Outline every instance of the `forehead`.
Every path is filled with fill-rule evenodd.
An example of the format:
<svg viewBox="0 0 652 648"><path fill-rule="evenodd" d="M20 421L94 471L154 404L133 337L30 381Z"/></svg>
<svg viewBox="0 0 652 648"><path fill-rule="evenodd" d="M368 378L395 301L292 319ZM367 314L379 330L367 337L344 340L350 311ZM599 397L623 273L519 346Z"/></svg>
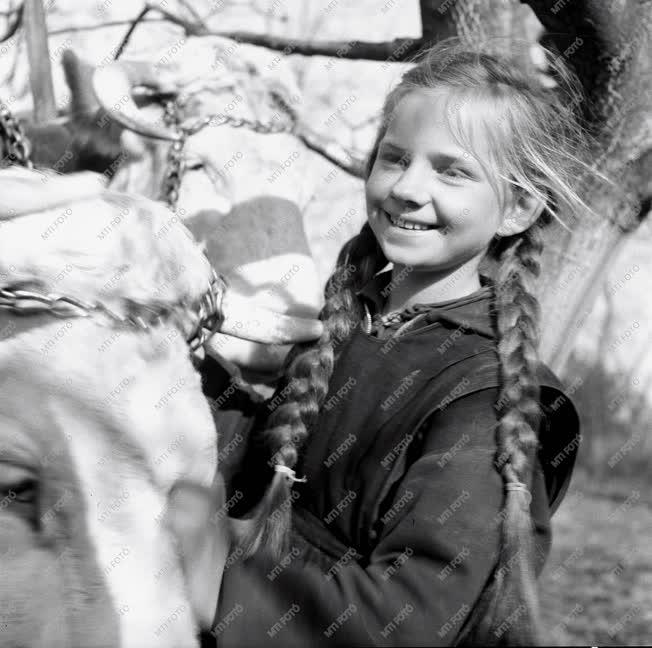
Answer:
<svg viewBox="0 0 652 648"><path fill-rule="evenodd" d="M487 162L493 158L491 140L488 133L489 121L494 111L490 103L461 91L453 89L421 89L410 92L401 99L395 108L383 141L390 142L413 152L427 155L436 154L445 154L463 158L471 157Z"/></svg>

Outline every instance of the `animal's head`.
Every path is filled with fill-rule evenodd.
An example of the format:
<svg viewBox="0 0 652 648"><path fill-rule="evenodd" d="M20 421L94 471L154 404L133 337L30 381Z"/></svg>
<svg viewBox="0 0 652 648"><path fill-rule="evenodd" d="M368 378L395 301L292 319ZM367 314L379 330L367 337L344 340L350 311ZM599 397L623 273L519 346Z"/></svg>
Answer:
<svg viewBox="0 0 652 648"><path fill-rule="evenodd" d="M184 339L193 319L188 310L207 288L211 268L186 229L164 207L147 200L96 191L88 179L79 178L75 197L66 199L58 180L33 173L5 170L0 175L3 192L48 193L50 206L35 213L3 216L0 243L0 282L6 287L71 296L89 302L100 302L120 315L140 315L150 323L147 330L121 325L104 316L79 317L46 313L22 316L0 309L0 640L3 646L109 647L196 646L196 630L172 533L165 524L166 501L178 479L200 489L210 487L216 471L216 432ZM163 307L179 315L157 322L148 315L147 306Z"/></svg>
<svg viewBox="0 0 652 648"><path fill-rule="evenodd" d="M145 61L118 61L95 71L94 90L107 115L133 133L142 134L141 144L146 153L140 160L122 164L112 182L112 187L160 199L170 148L178 133L165 122L161 102L146 105L144 91L181 100L181 125L187 128L212 115L212 121L188 138L182 150L186 166L177 211L203 246L211 263L241 290L256 296L256 302L296 316L316 316L321 302L321 292L316 268L310 254L303 226L303 213L314 189L309 170L309 151L291 132L264 134L248 128L221 123L223 117L241 118L275 126L289 121L275 97L279 95L295 109L299 109L300 95L291 75L280 62L260 48L217 37L188 37Z"/></svg>

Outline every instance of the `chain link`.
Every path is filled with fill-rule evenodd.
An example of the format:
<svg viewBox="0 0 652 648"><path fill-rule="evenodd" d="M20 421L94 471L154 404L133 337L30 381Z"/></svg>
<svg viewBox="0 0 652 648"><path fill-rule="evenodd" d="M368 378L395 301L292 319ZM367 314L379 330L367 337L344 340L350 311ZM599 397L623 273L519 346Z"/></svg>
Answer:
<svg viewBox="0 0 652 648"><path fill-rule="evenodd" d="M164 122L167 127L175 129L182 136L171 144L167 157L167 166L163 182L163 194L162 199L166 201L171 210L175 210L178 201L181 182L185 169L185 163L183 155L183 150L187 136L181 127L179 114L180 110L180 104L175 100L170 100L165 103L164 108Z"/></svg>
<svg viewBox="0 0 652 648"><path fill-rule="evenodd" d="M12 163L16 163L30 169L34 167L31 158L31 146L18 120L14 117L12 113L4 102L0 102L0 135L4 141L6 149L6 156L10 159Z"/></svg>
<svg viewBox="0 0 652 648"><path fill-rule="evenodd" d="M57 317L92 317L103 316L113 323L147 330L153 325L162 323L164 318L168 317L184 306L173 307L167 304L144 304L129 300L125 300L128 315L121 315L100 302L89 302L69 296L53 293L46 294L30 290L25 290L20 287L28 284L19 282L0 286L0 309L13 311L23 315L47 313ZM191 351L197 350L212 334L218 330L223 320L222 304L227 285L226 279L213 270L208 289L200 299L196 307L197 324L189 336L187 342Z"/></svg>
<svg viewBox="0 0 652 648"><path fill-rule="evenodd" d="M178 99L167 101L164 106L164 122L166 126L175 130L181 136L171 144L167 157L167 167L163 183L162 198L173 211L176 207L179 196L181 182L185 171L185 164L183 151L187 138L197 133L207 126L218 126L229 125L234 128L246 127L259 134L276 134L284 132L292 132L296 124L297 116L295 112L278 92L272 92L272 97L281 110L286 114L286 120L273 121L268 123L217 113L199 119L189 126L181 126L181 114L184 104Z"/></svg>

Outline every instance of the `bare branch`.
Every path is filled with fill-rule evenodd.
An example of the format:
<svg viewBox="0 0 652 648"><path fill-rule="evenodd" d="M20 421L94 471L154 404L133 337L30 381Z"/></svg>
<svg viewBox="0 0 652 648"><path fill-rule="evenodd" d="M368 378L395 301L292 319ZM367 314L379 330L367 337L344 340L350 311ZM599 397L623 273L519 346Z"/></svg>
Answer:
<svg viewBox="0 0 652 648"><path fill-rule="evenodd" d="M144 7L138 15L134 20L122 40L114 56L114 60L118 60L122 54L128 43L138 24L142 22L147 14L151 9L148 7Z"/></svg>
<svg viewBox="0 0 652 648"><path fill-rule="evenodd" d="M264 47L287 54L299 54L307 56L318 55L336 57L346 59L359 59L381 61L389 60L394 61L400 61L405 59L418 51L423 43L421 39L397 38L388 42L342 41L323 41L318 43L279 36L242 31L221 32L209 30L204 24L197 22L190 22L158 6L148 3L146 7L159 12L172 22L182 27L188 35L204 36L209 35L220 36L242 42Z"/></svg>
<svg viewBox="0 0 652 648"><path fill-rule="evenodd" d="M15 20L5 35L0 39L0 43L9 40L16 32L21 25L23 21L23 17L24 5L22 4L18 8L7 12L3 12L2 15L8 17L15 14Z"/></svg>
<svg viewBox="0 0 652 648"><path fill-rule="evenodd" d="M147 11L156 11L163 15L167 20L183 28L187 35L201 36L210 35L211 33L203 22L191 22L171 12L156 4L148 2L144 5Z"/></svg>
<svg viewBox="0 0 652 648"><path fill-rule="evenodd" d="M188 0L178 0L179 4L184 7L197 23L202 22L202 18L192 6Z"/></svg>
<svg viewBox="0 0 652 648"><path fill-rule="evenodd" d="M362 178L364 174L364 160L352 154L336 141L326 137L302 124L294 130L294 134L302 140L307 147L321 155L346 172L355 177Z"/></svg>
<svg viewBox="0 0 652 648"><path fill-rule="evenodd" d="M320 55L348 59L357 59L379 61L400 61L405 59L418 51L422 44L421 39L397 38L389 42L343 41L324 41L316 43L242 31L219 34L225 37L283 52L308 56Z"/></svg>
<svg viewBox="0 0 652 648"><path fill-rule="evenodd" d="M130 25L133 23L133 19L131 20L124 20L108 21L103 23L91 25L84 25L72 27L68 27L51 30L48 31L48 35L52 35L70 33L88 31L100 29ZM140 22L144 23L159 23L166 22L166 18L149 18Z"/></svg>

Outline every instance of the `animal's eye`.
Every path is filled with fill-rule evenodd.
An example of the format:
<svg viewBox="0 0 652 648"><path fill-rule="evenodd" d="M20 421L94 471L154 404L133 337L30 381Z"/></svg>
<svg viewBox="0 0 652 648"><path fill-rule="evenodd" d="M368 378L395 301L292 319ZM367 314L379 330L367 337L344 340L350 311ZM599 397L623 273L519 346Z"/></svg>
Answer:
<svg viewBox="0 0 652 648"><path fill-rule="evenodd" d="M24 518L35 524L37 514L36 507L38 496L38 483L36 473L28 468L5 462L0 462L0 514L8 512Z"/></svg>
<svg viewBox="0 0 652 648"><path fill-rule="evenodd" d="M30 478L12 486L11 490L14 494L14 501L27 504L31 504L36 501L37 491L37 484L36 480Z"/></svg>

